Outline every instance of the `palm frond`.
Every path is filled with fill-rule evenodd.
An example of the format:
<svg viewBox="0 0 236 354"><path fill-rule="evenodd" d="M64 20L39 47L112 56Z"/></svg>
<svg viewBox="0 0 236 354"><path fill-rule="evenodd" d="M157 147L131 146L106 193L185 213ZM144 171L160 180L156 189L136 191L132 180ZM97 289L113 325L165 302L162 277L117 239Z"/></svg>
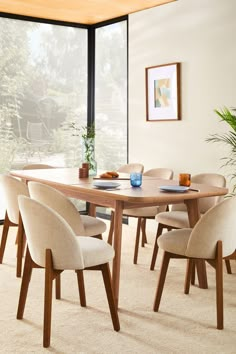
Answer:
<svg viewBox="0 0 236 354"><path fill-rule="evenodd" d="M224 144L230 148L230 152L227 156L220 159L224 162L221 167L231 167L232 172L229 176L233 182L236 178L236 123L236 108L234 107L229 109L226 107L220 110L214 110L216 114L220 117L222 121L226 122L234 131L230 130L228 133L220 134L213 134L205 140L208 142L219 143ZM231 197L236 195L236 184L234 183L232 191L226 197Z"/></svg>
<svg viewBox="0 0 236 354"><path fill-rule="evenodd" d="M212 142L223 143L230 146L233 150L234 151L236 151L236 133L234 132L228 132L230 133L222 134L214 134L210 136L210 137L205 140L208 142Z"/></svg>
<svg viewBox="0 0 236 354"><path fill-rule="evenodd" d="M236 108L232 107L234 108L229 109L225 107L223 109L219 110L216 109L214 110L217 115L220 116L221 120L224 121L229 124L234 131L236 131L236 114L232 113L235 112L236 112Z"/></svg>

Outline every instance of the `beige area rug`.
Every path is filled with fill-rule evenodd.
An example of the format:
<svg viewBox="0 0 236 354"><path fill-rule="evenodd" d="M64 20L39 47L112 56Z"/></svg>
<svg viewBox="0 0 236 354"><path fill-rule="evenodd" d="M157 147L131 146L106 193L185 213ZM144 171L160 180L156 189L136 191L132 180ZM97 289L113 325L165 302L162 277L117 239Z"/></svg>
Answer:
<svg viewBox="0 0 236 354"><path fill-rule="evenodd" d="M221 331L216 329L215 293L215 280L213 268L208 268L209 289L202 290L195 286L191 288L190 295L183 295L183 288L185 269L185 261L180 260L171 261L159 313L154 313L152 309L161 256L158 257L158 266L153 273L149 269L155 230L147 235L149 243L145 248L140 248L138 265L132 265L134 244L135 228L131 226L124 226L123 231L122 260L119 314L121 326L121 331L117 333L113 329L109 313L101 275L99 272L86 272L85 277L87 300L87 308L80 307L75 273L67 271L62 274L62 300L53 300L52 330L51 345L50 349L43 349L42 344L43 295L44 282L42 270L34 270L31 281L23 320L16 320L16 313L21 280L15 277L15 232L12 232L8 240L4 262L0 267L0 353L43 353L47 352L58 353L187 353L236 353L236 264L232 261L233 275L225 274L224 281L225 323L225 329Z"/></svg>

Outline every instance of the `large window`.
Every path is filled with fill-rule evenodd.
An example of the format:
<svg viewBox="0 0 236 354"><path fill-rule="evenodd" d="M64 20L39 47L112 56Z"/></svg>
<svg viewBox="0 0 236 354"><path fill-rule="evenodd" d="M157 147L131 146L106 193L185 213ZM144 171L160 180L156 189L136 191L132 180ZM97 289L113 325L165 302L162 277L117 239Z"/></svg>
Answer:
<svg viewBox="0 0 236 354"><path fill-rule="evenodd" d="M81 141L78 137L80 128L87 125L87 29L4 18L0 18L0 128L0 173L5 173L11 168L22 168L25 164L38 163L49 164L55 166L78 166L81 161ZM4 218L4 202L1 192L0 220Z"/></svg>
<svg viewBox="0 0 236 354"><path fill-rule="evenodd" d="M0 18L0 70L1 74L0 87L0 129L1 145L0 150L1 172L27 164L41 161L58 166L78 166L80 155L77 136L79 126L86 125L87 113L87 30L85 29L3 18Z"/></svg>
<svg viewBox="0 0 236 354"><path fill-rule="evenodd" d="M127 21L123 21L102 27L96 29L95 76L95 112L96 134L96 156L98 164L98 168L106 170L110 169L115 170L121 165L127 163Z"/></svg>
<svg viewBox="0 0 236 354"><path fill-rule="evenodd" d="M88 29L84 27L75 27L52 23L45 23L0 17L0 141L0 174L5 173L12 169L19 169L28 164L37 163L49 164L56 167L70 167L79 166L82 161L82 150L81 133L87 125L87 118L91 123L95 119L96 135L96 158L99 169L114 169L127 162L127 20L103 26L96 29L95 58L95 82L91 85L91 90L95 89L95 117L87 110L88 100L94 104L88 83L88 51L88 46L92 47L95 43L88 43ZM2 194L0 189L0 220L4 217L5 209Z"/></svg>

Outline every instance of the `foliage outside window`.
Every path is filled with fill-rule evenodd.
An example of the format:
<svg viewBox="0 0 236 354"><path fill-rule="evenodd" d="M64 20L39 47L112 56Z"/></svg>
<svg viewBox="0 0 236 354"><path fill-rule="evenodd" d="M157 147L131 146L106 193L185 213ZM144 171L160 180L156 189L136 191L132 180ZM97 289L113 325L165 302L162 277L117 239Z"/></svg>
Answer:
<svg viewBox="0 0 236 354"><path fill-rule="evenodd" d="M95 111L96 133L96 157L98 169L107 170L115 170L120 166L127 163L127 21L123 21L103 27L96 29L96 47L95 80Z"/></svg>
<svg viewBox="0 0 236 354"><path fill-rule="evenodd" d="M87 30L84 29L2 18L0 18L0 70L1 74L0 87L0 131L1 141L0 172L4 172L12 168L17 168L27 164L41 161L58 166L77 166L81 160L81 144L76 137L73 129L65 130L63 125L72 121L82 126L87 122Z"/></svg>

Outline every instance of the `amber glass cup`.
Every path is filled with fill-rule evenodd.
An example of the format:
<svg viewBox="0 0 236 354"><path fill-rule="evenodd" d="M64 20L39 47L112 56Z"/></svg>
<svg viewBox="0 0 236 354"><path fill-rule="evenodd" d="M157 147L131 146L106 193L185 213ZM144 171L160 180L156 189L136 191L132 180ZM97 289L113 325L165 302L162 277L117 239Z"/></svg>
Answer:
<svg viewBox="0 0 236 354"><path fill-rule="evenodd" d="M180 173L179 176L179 185L182 186L190 187L191 183L191 174L185 173Z"/></svg>

